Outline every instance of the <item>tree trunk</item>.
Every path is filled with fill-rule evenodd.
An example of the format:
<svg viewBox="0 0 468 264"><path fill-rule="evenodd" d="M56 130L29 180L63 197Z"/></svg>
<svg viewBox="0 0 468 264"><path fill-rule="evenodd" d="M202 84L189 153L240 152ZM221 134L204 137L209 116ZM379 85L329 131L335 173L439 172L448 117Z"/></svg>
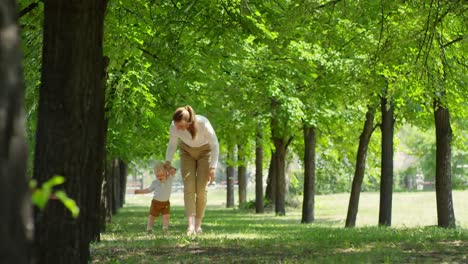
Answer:
<svg viewBox="0 0 468 264"><path fill-rule="evenodd" d="M105 147L101 149L103 151L102 156L103 157L102 162L102 169L103 167L101 178L99 179L97 184L100 184L101 186L100 196L96 197L96 203L99 210L98 214L99 224L94 225L94 230L92 236L92 241L100 241L100 233L105 230L105 202L103 199L103 192L108 190L104 188L104 182L106 166L106 151ZM101 81L104 88L105 89L108 76L107 72L107 68L109 64L109 58L105 56L103 59L103 66L102 77ZM104 129L103 134L104 138L103 141L103 145L106 146L107 142L108 120L106 117L104 120ZM105 113L109 112L105 107Z"/></svg>
<svg viewBox="0 0 468 264"><path fill-rule="evenodd" d="M113 186L112 187L112 215L116 214L118 209L120 208L120 195L119 197L120 191L120 164L118 159L114 158L112 161L112 176L111 174Z"/></svg>
<svg viewBox="0 0 468 264"><path fill-rule="evenodd" d="M275 147L276 157L275 169L277 178L276 188L275 211L276 215L282 216L286 215L285 206L286 190L285 169L286 147L285 139L280 138L275 138L273 139Z"/></svg>
<svg viewBox="0 0 468 264"><path fill-rule="evenodd" d="M261 214L259 213L264 213L263 192L263 153L262 140L262 136L261 132L258 132L256 138L255 162L256 165L255 182L256 180L255 189L256 213Z"/></svg>
<svg viewBox="0 0 468 264"><path fill-rule="evenodd" d="M36 217L36 230L35 234L36 252L39 263L87 263L90 257L89 244L93 236L93 226L99 224L99 209L96 202L101 192L103 150L104 146L104 89L102 79L102 69L104 68L102 44L104 15L107 1L101 0L83 0L79 1L45 0L44 5L44 23L42 75L39 104L37 133L34 166L34 176L41 184L55 175L63 175L67 181L62 185L67 193L81 209L78 218L74 219L59 201L50 201L43 212Z"/></svg>
<svg viewBox="0 0 468 264"><path fill-rule="evenodd" d="M0 118L0 210L1 214L0 221L0 255L2 263L30 263L31 257L30 243L32 238L32 230L26 229L32 223L30 196L28 192L26 171L27 165L27 153L24 102L24 89L23 72L21 64L21 50L19 28L17 22L17 6L15 1L0 1Z"/></svg>
<svg viewBox="0 0 468 264"><path fill-rule="evenodd" d="M302 218L301 223L310 223L314 222L314 216L315 194L315 158L316 136L314 127L304 127L304 142L305 146L304 159L304 192L303 199Z"/></svg>
<svg viewBox="0 0 468 264"><path fill-rule="evenodd" d="M451 173L451 147L452 131L450 123L450 114L448 109L441 105L440 101L436 100L434 104L434 112L436 131L436 176L435 180L437 208L438 226L448 228L456 228L455 217L453 207Z"/></svg>
<svg viewBox="0 0 468 264"><path fill-rule="evenodd" d="M276 155L276 151L272 151L270 163L268 173L267 180L266 193L266 197L265 197L270 203L274 205L276 201L276 189L277 173L276 168L275 170L277 160Z"/></svg>
<svg viewBox="0 0 468 264"><path fill-rule="evenodd" d="M120 178L120 194L119 192L120 200L120 205L119 209L122 208L125 203L126 186L127 180L128 167L126 163L122 160L119 159L119 164L120 174L119 172Z"/></svg>
<svg viewBox="0 0 468 264"><path fill-rule="evenodd" d="M108 200L108 192L109 194L108 187L108 170L109 170L106 162L105 162L103 175L103 179L101 187L100 209L100 230L101 232L105 232L106 228L106 224L108 223L107 218L107 214L109 206L108 205L109 201Z"/></svg>
<svg viewBox="0 0 468 264"><path fill-rule="evenodd" d="M382 150L382 155L380 195L379 220L379 225L387 226L391 226L392 199L393 177L393 141L394 125L393 102L387 100L387 99L384 95L381 99L382 122L381 128L382 132L382 142L381 146Z"/></svg>
<svg viewBox="0 0 468 264"><path fill-rule="evenodd" d="M105 223L110 223L112 220L113 210L112 208L114 207L113 202L114 201L113 196L113 191L112 193L114 182L114 171L113 160L107 160L106 164L105 181L106 192L105 193L106 204L105 211Z"/></svg>
<svg viewBox="0 0 468 264"><path fill-rule="evenodd" d="M239 206L240 206L246 203L247 187L246 171L244 147L242 145L238 145L238 178L239 198Z"/></svg>
<svg viewBox="0 0 468 264"><path fill-rule="evenodd" d="M228 150L227 159L226 180L227 178L227 196L226 207L229 208L233 208L234 206L234 168L232 164L232 161L234 157L234 150L231 146Z"/></svg>
<svg viewBox="0 0 468 264"><path fill-rule="evenodd" d="M355 171L353 180L347 215L345 227L355 227L359 204L361 188L365 172L367 153L369 144L373 130L373 125L374 115L375 109L368 107L366 118L362 132L360 136L359 144L357 153Z"/></svg>

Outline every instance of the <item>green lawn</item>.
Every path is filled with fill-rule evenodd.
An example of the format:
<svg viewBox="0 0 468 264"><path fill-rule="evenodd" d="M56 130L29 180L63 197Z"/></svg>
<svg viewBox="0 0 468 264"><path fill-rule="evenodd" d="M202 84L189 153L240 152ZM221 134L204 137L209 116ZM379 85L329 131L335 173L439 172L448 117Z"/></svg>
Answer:
<svg viewBox="0 0 468 264"><path fill-rule="evenodd" d="M91 246L92 263L99 263L341 263L468 263L468 191L455 191L453 195L458 229L450 230L434 227L437 222L435 204L435 196L433 192L394 193L392 228L380 228L375 226L378 220L379 193L362 193L357 224L358 228L350 229L343 229L349 195L343 194L316 196L316 222L312 224L300 224L301 208L289 208L285 217L277 217L271 212L260 215L244 210L224 208L225 194L223 190L210 190L203 235L192 239L184 235L186 227L183 211L182 193L174 193L172 197L171 230L166 235L160 232L160 219L155 223L155 234L147 235L145 231L150 195L127 196L127 204L115 217L102 236L102 241Z"/></svg>

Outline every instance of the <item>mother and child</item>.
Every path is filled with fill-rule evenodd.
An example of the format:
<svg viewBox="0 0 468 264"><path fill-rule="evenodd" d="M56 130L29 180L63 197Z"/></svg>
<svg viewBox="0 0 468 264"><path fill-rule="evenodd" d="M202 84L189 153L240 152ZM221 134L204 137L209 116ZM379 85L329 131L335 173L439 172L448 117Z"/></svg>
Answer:
<svg viewBox="0 0 468 264"><path fill-rule="evenodd" d="M163 231L168 230L169 225L170 203L170 197L174 175L176 174L176 170L171 164L174 155L178 146L180 155L181 167L181 172L184 188L184 201L185 215L187 219L187 235L197 235L202 233L202 223L205 212L207 200L207 185L215 180L215 172L219 155L219 144L214 129L207 118L200 115L196 115L191 106L178 107L173 114L172 121L170 127L170 136L167 148L165 162L157 162L154 168L156 178L147 189L135 190L135 194L149 193L154 191L154 194L150 209L150 214L147 225L147 232L151 233L155 218L162 214L162 225Z"/></svg>

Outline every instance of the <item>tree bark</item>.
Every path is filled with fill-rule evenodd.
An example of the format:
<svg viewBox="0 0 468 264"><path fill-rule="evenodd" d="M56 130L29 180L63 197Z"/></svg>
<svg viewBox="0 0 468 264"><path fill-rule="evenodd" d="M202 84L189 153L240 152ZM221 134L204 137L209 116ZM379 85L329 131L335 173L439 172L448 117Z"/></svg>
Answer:
<svg viewBox="0 0 468 264"><path fill-rule="evenodd" d="M105 211L105 223L109 223L112 221L113 209L111 208L114 208L113 202L114 202L113 196L114 176L114 172L113 159L111 160L107 160L106 164L105 181L106 192L105 193L106 204Z"/></svg>
<svg viewBox="0 0 468 264"><path fill-rule="evenodd" d="M109 218L108 219L109 205L109 198L108 200L109 194L109 168L107 160L104 164L103 180L102 183L101 188L100 209L100 230L101 232L105 232L107 223L110 222L111 217L111 213Z"/></svg>
<svg viewBox="0 0 468 264"><path fill-rule="evenodd" d="M439 100L435 100L434 105L434 112L436 132L436 176L435 180L437 208L438 226L446 228L456 228L455 216L453 208L451 173L451 149L452 131L450 123L450 115L449 110L442 105Z"/></svg>
<svg viewBox="0 0 468 264"><path fill-rule="evenodd" d="M348 209L345 227L355 227L359 204L360 194L363 180L365 172L367 153L369 144L373 130L373 125L375 109L368 107L366 118L362 132L360 136L359 144L357 153L355 171L353 179L351 192Z"/></svg>
<svg viewBox="0 0 468 264"><path fill-rule="evenodd" d="M31 259L30 244L33 230L27 228L32 223L30 196L28 189L26 170L27 166L27 150L24 105L24 87L23 72L21 64L21 50L19 29L17 19L17 6L15 1L14 0L0 1L0 120L0 210L1 214L0 221L0 255L2 263L30 263Z"/></svg>
<svg viewBox="0 0 468 264"><path fill-rule="evenodd" d="M96 203L99 210L98 214L99 224L94 225L92 237L92 241L100 241L100 233L105 230L105 202L103 199L103 192L108 190L104 188L104 182L106 166L105 161L106 163L106 152L105 148L101 148L103 160L102 158L102 175L97 184L101 185L100 197L96 197ZM105 88L108 77L107 70L109 63L109 58L104 55L103 60L102 79L101 79L103 87ZM106 147L107 141L108 121L106 117L104 120L104 127L103 136L104 136L103 143ZM104 109L105 113L107 113L107 109Z"/></svg>
<svg viewBox="0 0 468 264"><path fill-rule="evenodd" d="M239 207L247 202L246 198L247 196L247 183L246 174L245 155L244 148L242 145L238 145L238 178L239 198Z"/></svg>
<svg viewBox="0 0 468 264"><path fill-rule="evenodd" d="M104 139L104 89L102 79L102 70L104 66L102 45L104 16L107 1L103 0L45 0L44 5L44 23L42 75L40 92L34 168L34 176L41 184L55 175L63 175L67 181L62 185L68 195L75 200L80 209L79 217L74 219L63 205L56 201L49 202L43 213L36 216L36 230L35 235L36 252L39 263L87 263L90 257L89 244L93 237L93 226L99 224L99 210L97 201L101 191Z"/></svg>
<svg viewBox="0 0 468 264"><path fill-rule="evenodd" d="M120 195L119 197L120 191L120 166L119 159L115 158L112 161L112 184L113 182L112 189L112 215L116 214L118 209L120 208Z"/></svg>
<svg viewBox="0 0 468 264"><path fill-rule="evenodd" d="M301 223L310 223L314 222L314 216L315 194L315 158L316 136L314 127L304 127L304 142L305 146L304 159L304 192L303 197L302 218Z"/></svg>
<svg viewBox="0 0 468 264"><path fill-rule="evenodd" d="M276 171L276 176L277 182L276 180L275 211L276 215L282 216L286 215L285 207L286 189L285 169L286 147L286 143L284 139L280 138L274 138L273 141L274 141L276 156L276 161L274 170Z"/></svg>
<svg viewBox="0 0 468 264"><path fill-rule="evenodd" d="M128 167L126 163L123 160L119 159L119 164L120 174L119 172L120 178L120 191L119 189L120 204L119 209L122 208L125 203L126 184L127 182Z"/></svg>
<svg viewBox="0 0 468 264"><path fill-rule="evenodd" d="M382 151L382 155L380 195L379 220L379 225L384 226L391 226L392 210L392 200L393 178L393 145L394 123L393 101L389 100L384 96L382 96L381 101L382 123L381 127L382 133L382 141L381 145Z"/></svg>
<svg viewBox="0 0 468 264"><path fill-rule="evenodd" d="M263 137L261 132L258 132L256 136L256 140L255 161L256 166L255 179L256 182L255 187L256 214L257 213L258 214L264 213L263 192L263 156L262 137Z"/></svg>
<svg viewBox="0 0 468 264"><path fill-rule="evenodd" d="M234 157L234 150L231 146L229 149L228 147L227 162L226 174L227 184L227 196L226 207L229 208L233 208L234 206L234 166L232 165L232 161Z"/></svg>
<svg viewBox="0 0 468 264"><path fill-rule="evenodd" d="M277 177L276 164L277 160L276 155L276 151L272 151L269 167L267 179L266 193L265 197L270 203L274 205L276 201L276 187Z"/></svg>

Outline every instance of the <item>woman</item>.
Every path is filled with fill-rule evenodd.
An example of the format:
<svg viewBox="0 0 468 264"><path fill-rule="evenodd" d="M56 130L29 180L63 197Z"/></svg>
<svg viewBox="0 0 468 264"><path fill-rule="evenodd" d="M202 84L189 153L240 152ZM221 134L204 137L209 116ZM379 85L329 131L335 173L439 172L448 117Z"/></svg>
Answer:
<svg viewBox="0 0 468 264"><path fill-rule="evenodd" d="M170 129L170 137L166 153L166 161L165 165L168 170L171 166L171 162L178 145L180 149L181 168L181 172L184 184L184 203L188 224L187 235L193 235L203 233L201 227L207 200L207 184L215 180L215 172L218 160L219 150L219 144L215 132L208 119L200 115L196 115L193 109L189 106L179 108L174 112ZM180 138L180 143L177 142Z"/></svg>

